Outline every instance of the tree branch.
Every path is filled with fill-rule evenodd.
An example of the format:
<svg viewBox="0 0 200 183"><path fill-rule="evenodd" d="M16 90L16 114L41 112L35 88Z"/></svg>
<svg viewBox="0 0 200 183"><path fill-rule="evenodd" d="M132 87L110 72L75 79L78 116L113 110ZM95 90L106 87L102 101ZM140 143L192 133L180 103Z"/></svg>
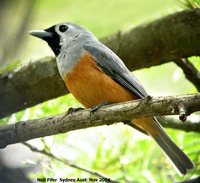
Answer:
<svg viewBox="0 0 200 183"><path fill-rule="evenodd" d="M0 126L0 148L3 148L10 144L26 141L32 139L56 134L63 133L74 130L103 125L110 125L114 123L129 120L146 116L174 115L179 114L179 103L184 104L187 109L187 115L191 114L191 113L196 111L200 111L200 93L193 95L162 97L153 97L153 98L149 96L143 99L139 100L116 104L109 105L101 108L93 114L90 113L90 110L79 111L75 113L69 115L63 114L46 118L19 122L15 124ZM200 122L193 131L200 132Z"/></svg>
<svg viewBox="0 0 200 183"><path fill-rule="evenodd" d="M130 70L133 70L160 64L174 60L200 54L200 38L199 40L200 32L200 9L196 9L194 10L187 10L169 15L160 19L154 21L148 24L142 25L132 29L132 30L123 33L119 32L118 33L100 40L120 56ZM59 75L56 67L55 58L45 58L40 60L22 68L17 71L12 71L6 74L0 74L0 94L1 98L0 103L0 118L4 117L21 110L53 98L63 95L67 93L64 84Z"/></svg>
<svg viewBox="0 0 200 183"><path fill-rule="evenodd" d="M200 90L200 73L195 67L188 59L184 58L182 59L180 59L174 62L183 70L183 71L185 75L186 78L196 87L199 92Z"/></svg>
<svg viewBox="0 0 200 183"><path fill-rule="evenodd" d="M55 62L55 58L47 57L38 61L23 67L17 71L13 71L6 73L0 75L0 118L7 116L13 113L32 106L47 100L63 95L67 93L67 89L58 72L57 67Z"/></svg>
<svg viewBox="0 0 200 183"><path fill-rule="evenodd" d="M40 150L33 146L28 143L24 142L25 143L21 143L30 149L31 151L36 152L49 157L54 159L71 167L88 173L94 176L104 178L107 180L110 180L111 183L120 183L117 181L113 180L99 172L92 170L89 169L85 167L78 165L76 165L78 164L69 160L63 159L57 157L51 153L48 152L44 150Z"/></svg>
<svg viewBox="0 0 200 183"><path fill-rule="evenodd" d="M182 130L186 132L200 132L200 122L196 123L194 123L190 121L184 122L185 123L181 122L178 122L177 119L171 118L167 118L165 121L161 120L159 121L162 126L167 128L171 128L179 130Z"/></svg>

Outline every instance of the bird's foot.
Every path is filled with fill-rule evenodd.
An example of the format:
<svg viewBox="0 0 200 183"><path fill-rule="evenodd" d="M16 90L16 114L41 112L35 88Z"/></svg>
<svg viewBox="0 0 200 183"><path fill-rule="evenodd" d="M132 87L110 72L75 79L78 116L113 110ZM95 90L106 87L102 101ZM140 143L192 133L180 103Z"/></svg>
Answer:
<svg viewBox="0 0 200 183"><path fill-rule="evenodd" d="M67 112L65 112L59 120L60 121L64 119L64 118L70 114L72 114L78 111L83 110L85 109L81 107L77 108L74 108L70 107Z"/></svg>
<svg viewBox="0 0 200 183"><path fill-rule="evenodd" d="M105 102L101 103L97 105L92 107L90 113L91 114L92 114L98 110L100 108L107 105L111 104L111 102Z"/></svg>
<svg viewBox="0 0 200 183"><path fill-rule="evenodd" d="M86 109L81 107L75 108L70 107L67 112L67 115L74 113L81 110L82 110Z"/></svg>

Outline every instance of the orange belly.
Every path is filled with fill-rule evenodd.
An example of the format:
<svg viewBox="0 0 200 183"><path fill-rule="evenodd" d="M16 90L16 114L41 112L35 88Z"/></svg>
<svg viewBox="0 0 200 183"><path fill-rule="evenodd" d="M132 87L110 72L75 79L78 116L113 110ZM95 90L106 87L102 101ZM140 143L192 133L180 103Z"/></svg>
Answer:
<svg viewBox="0 0 200 183"><path fill-rule="evenodd" d="M103 72L96 64L94 60L86 51L75 68L69 73L64 77L64 81L69 91L73 94L75 98L87 108L90 108L103 102L108 102L115 103L127 101L137 99L138 97L128 90L116 82Z"/></svg>

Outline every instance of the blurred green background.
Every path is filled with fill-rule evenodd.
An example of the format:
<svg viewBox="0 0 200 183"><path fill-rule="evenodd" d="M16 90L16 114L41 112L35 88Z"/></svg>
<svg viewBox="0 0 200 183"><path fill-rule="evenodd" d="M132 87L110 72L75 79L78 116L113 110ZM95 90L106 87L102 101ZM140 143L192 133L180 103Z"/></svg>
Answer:
<svg viewBox="0 0 200 183"><path fill-rule="evenodd" d="M28 63L45 56L54 55L46 43L32 37L27 34L28 30L35 29L43 29L49 27L54 24L67 21L76 23L88 28L92 32L99 38L110 35L120 30L125 31L135 26L149 22L184 8L181 3L175 0L156 0L152 1L146 0L65 0L44 0L30 1L22 0L14 1L10 0L4 13L1 13L1 42L0 58L5 58L4 66L8 64L18 68ZM79 165L82 165L95 171L99 171L111 178L120 182L156 182L171 182L177 180L182 180L200 174L200 160L199 153L200 145L199 134L190 132L186 133L181 131L169 129L167 131L175 141L191 158L195 163L196 169L188 175L182 178L178 175L152 139L123 124L116 124L109 127L105 126L80 130L67 133L30 141L30 143L41 150L43 149L54 154L55 156L64 158L75 162ZM143 84L150 95L170 95L194 93L197 92L194 86L187 81L184 76L181 69L172 63L162 65L132 72ZM70 107L76 107L80 105L70 94L44 103L15 114L1 120L1 123L12 123L23 120L38 118L61 113L66 111ZM34 180L38 177L93 177L92 175L67 166L66 165L51 158L48 159L41 156L28 157L18 162L22 166L27 166L30 164L41 164L41 171L34 173L28 175ZM14 30L19 28L23 19L27 17L28 14L28 20L20 37L20 44L14 47L12 43ZM200 69L199 57L192 57L192 62ZM188 119L195 122L200 120L197 115L193 115ZM7 46L11 50L10 44L14 48L10 54L5 54ZM10 146L3 151L13 147ZM28 6L30 10L26 12ZM25 148L24 152L29 151ZM19 40L17 36L15 40Z"/></svg>

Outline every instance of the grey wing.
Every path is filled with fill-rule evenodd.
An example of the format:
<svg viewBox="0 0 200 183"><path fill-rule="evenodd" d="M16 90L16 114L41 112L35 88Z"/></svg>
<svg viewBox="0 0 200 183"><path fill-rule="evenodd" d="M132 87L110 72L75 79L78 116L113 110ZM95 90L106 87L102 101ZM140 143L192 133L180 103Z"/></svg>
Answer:
<svg viewBox="0 0 200 183"><path fill-rule="evenodd" d="M140 98L147 96L147 93L143 87L139 82L132 74L127 68L118 56L108 48L104 45L99 42L92 43L86 44L82 47L87 51L93 56L96 61L98 66L108 75L114 80L126 88Z"/></svg>

